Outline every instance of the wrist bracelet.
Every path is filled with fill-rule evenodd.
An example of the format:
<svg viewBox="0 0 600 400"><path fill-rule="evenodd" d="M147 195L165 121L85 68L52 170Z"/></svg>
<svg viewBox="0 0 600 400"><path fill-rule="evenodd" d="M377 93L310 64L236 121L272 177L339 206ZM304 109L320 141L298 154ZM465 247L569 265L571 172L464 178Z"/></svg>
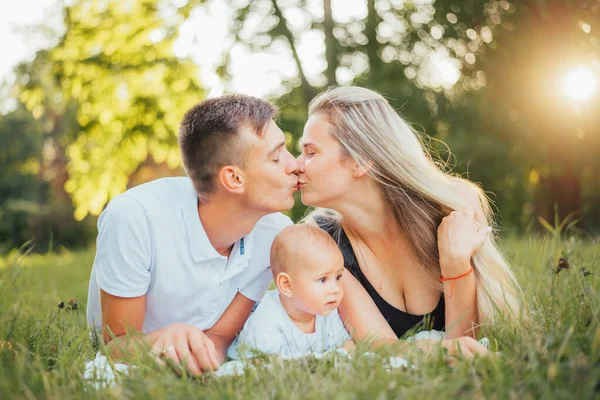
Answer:
<svg viewBox="0 0 600 400"><path fill-rule="evenodd" d="M471 266L470 270L465 273L455 277L445 277L441 274L439 280L443 282L448 281L452 281L452 284L449 296L450 299L452 297L453 289L454 289L455 281L468 275L473 272L473 268Z"/></svg>

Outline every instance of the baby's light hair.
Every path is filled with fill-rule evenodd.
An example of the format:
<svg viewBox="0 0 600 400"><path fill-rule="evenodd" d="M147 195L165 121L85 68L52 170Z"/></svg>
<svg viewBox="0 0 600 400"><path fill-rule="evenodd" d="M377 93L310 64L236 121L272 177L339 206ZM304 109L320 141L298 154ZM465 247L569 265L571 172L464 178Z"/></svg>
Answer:
<svg viewBox="0 0 600 400"><path fill-rule="evenodd" d="M281 272L291 273L296 266L303 266L303 257L307 252L324 251L340 251L332 237L327 233L321 229L311 224L302 223L285 227L276 237L272 244L270 255L270 262L274 280Z"/></svg>

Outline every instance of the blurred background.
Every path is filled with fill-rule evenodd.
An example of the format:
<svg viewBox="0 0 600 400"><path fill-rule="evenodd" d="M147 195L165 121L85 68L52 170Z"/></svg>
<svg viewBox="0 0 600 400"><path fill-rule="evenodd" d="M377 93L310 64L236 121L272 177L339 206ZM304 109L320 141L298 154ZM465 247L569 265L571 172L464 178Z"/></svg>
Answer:
<svg viewBox="0 0 600 400"><path fill-rule="evenodd" d="M89 246L95 241L97 217L111 198L137 184L164 176L183 175L177 140L178 124L186 110L205 98L237 91L269 99L281 108L280 125L288 137L290 150L296 155L310 99L329 86L354 84L380 91L418 131L432 136L431 148L459 174L481 184L494 201L505 235L532 234L546 222L573 221L572 228L595 236L600 230L600 109L600 0L254 0L69 0L21 0L0 3L0 162L0 255L33 239L36 252ZM296 220L305 212L299 200L290 215Z"/></svg>

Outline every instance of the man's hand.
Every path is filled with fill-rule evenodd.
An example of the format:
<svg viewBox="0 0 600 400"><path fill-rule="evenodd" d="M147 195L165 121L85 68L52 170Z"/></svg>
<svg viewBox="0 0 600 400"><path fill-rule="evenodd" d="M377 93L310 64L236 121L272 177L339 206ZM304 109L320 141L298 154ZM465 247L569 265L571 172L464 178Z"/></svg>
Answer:
<svg viewBox="0 0 600 400"><path fill-rule="evenodd" d="M219 359L217 351L213 342L203 331L191 325L180 323L166 327L154 332L152 336L157 335L157 339L153 347L153 352L167 359L175 365L183 365L192 376L199 376L204 372L217 370L219 366Z"/></svg>

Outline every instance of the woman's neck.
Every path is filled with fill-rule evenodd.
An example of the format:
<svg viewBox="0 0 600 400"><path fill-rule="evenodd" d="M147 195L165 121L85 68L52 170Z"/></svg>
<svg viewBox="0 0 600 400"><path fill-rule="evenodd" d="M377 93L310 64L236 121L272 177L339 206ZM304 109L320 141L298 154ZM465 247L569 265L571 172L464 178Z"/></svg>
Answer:
<svg viewBox="0 0 600 400"><path fill-rule="evenodd" d="M399 229L392 210L389 206L384 198L378 185L370 179L349 193L335 205L331 207L341 214L343 222L344 229L352 232L357 236L364 238L369 237L383 237L387 238L397 236Z"/></svg>

